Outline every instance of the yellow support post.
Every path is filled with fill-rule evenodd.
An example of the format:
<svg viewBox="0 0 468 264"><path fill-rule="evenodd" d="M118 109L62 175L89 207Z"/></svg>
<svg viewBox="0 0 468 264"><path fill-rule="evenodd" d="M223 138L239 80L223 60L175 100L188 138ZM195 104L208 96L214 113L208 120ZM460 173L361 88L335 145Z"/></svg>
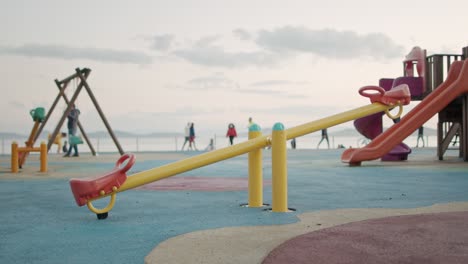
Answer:
<svg viewBox="0 0 468 264"><path fill-rule="evenodd" d="M262 148L258 148L253 150L248 153L249 178L248 187L248 207L263 207L263 179ZM248 138L249 140L260 137L262 136L261 129L257 124L254 124L249 127L249 131Z"/></svg>
<svg viewBox="0 0 468 264"><path fill-rule="evenodd" d="M19 159L18 146L17 142L14 141L11 146L11 172L14 173L18 173L19 169Z"/></svg>
<svg viewBox="0 0 468 264"><path fill-rule="evenodd" d="M286 137L286 133L283 124L277 123L273 126L272 137L272 212L288 212L287 189L287 158Z"/></svg>
<svg viewBox="0 0 468 264"><path fill-rule="evenodd" d="M47 145L45 142L41 142L40 149L40 172L47 172L47 158L48 160L47 153Z"/></svg>

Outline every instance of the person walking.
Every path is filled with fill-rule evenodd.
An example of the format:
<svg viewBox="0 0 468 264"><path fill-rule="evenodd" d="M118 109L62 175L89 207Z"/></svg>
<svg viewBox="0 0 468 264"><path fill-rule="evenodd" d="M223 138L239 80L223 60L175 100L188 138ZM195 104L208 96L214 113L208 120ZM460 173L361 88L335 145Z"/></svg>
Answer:
<svg viewBox="0 0 468 264"><path fill-rule="evenodd" d="M74 150L74 155L73 153L74 158L79 156L77 144L71 140L71 137L76 137L77 131L77 126L80 113L79 109L75 108L75 105L72 105L69 113L67 117L68 119L67 128L68 126L69 141L69 145L68 152L63 156L66 157L70 157L72 149Z"/></svg>
<svg viewBox="0 0 468 264"><path fill-rule="evenodd" d="M190 141L190 126L191 124L192 123L188 122L185 128L185 139L181 150L183 151L186 144L186 143ZM190 143L189 144L190 146Z"/></svg>
<svg viewBox="0 0 468 264"><path fill-rule="evenodd" d="M328 149L330 148L328 135L327 130L328 129L323 129L321 130L322 136L322 137L320 141L317 146L317 150L318 149L320 145L323 141L324 140L326 140L328 148Z"/></svg>
<svg viewBox="0 0 468 264"><path fill-rule="evenodd" d="M416 147L419 147L419 141L421 138L422 142L422 147L425 147L424 134L424 128L422 125L418 130L417 144Z"/></svg>
<svg viewBox="0 0 468 264"><path fill-rule="evenodd" d="M195 143L195 134L194 123L191 123L189 131L189 149L191 150L193 149L198 151L198 150Z"/></svg>
<svg viewBox="0 0 468 264"><path fill-rule="evenodd" d="M248 121L248 125L247 128L250 128L254 123L252 117L249 117Z"/></svg>
<svg viewBox="0 0 468 264"><path fill-rule="evenodd" d="M455 146L458 142L459 144L459 133L460 129L458 129L454 137L454 139L452 145L453 146Z"/></svg>
<svg viewBox="0 0 468 264"><path fill-rule="evenodd" d="M292 149L296 149L296 138L294 138L290 141L291 147Z"/></svg>
<svg viewBox="0 0 468 264"><path fill-rule="evenodd" d="M228 126L228 128L227 132L226 137L230 137L229 138L230 145L233 145L233 141L236 136L237 138L237 134L234 124L230 123Z"/></svg>

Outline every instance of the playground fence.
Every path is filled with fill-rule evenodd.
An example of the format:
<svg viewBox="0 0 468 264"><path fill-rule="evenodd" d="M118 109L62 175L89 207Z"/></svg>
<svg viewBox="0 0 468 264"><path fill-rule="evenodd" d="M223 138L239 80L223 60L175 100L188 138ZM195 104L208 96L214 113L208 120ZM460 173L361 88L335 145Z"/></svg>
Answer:
<svg viewBox="0 0 468 264"><path fill-rule="evenodd" d="M168 136L166 137L120 137L119 141L125 152L145 152L168 151L181 151L184 140L184 136ZM357 136L329 136L330 148L334 149L341 145L345 147L363 147L366 143L366 138ZM214 135L212 136L201 136L196 138L196 146L199 151L203 151L208 146L210 139L214 139L215 149L223 148L229 146L229 139L220 135ZM97 153L106 153L119 152L110 137L89 137ZM317 132L317 135L311 134L296 139L297 149L316 149L321 137ZM13 141L20 142L24 142L27 138L1 138L1 155L11 155L11 144ZM437 141L437 136L425 136L425 147L436 147ZM403 142L412 148L416 146L417 140L417 136L410 136ZM79 145L80 153L90 153L89 147L85 144ZM239 137L234 139L234 143L240 143L249 139L246 137ZM57 145L52 145L49 154L52 155L57 152ZM327 144L325 141L320 144L320 149L327 149ZM47 138L39 138L37 142L46 141L47 143ZM291 149L289 140L286 148ZM184 147L185 152L188 148L188 143ZM33 155L36 153L30 153Z"/></svg>

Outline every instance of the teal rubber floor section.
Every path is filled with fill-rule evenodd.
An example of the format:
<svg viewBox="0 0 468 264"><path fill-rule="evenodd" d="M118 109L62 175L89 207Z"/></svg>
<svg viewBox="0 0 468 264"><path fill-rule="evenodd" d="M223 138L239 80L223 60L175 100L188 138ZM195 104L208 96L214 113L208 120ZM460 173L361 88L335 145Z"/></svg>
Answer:
<svg viewBox="0 0 468 264"><path fill-rule="evenodd" d="M239 205L247 202L248 191L195 191L187 190L173 191L131 190L118 194L116 204L106 220L99 220L86 207L77 207L69 187L67 169L76 170L76 164L69 166L64 162L59 165L63 168L64 178L22 180L0 179L0 199L1 203L0 226L0 263L143 263L145 257L153 248L166 239L192 231L237 226L274 225L298 222L297 214L318 210L325 210L341 208L412 208L447 202L468 201L468 164L451 162L439 166L403 165L375 162L358 167L349 167L340 161L342 150L298 150L288 152L288 206L297 210L289 213L273 213L260 208L246 208ZM210 177L248 177L247 155L243 155L185 173L179 176ZM84 174L112 169L115 163L96 163L81 163L80 168ZM137 161L129 174L153 168L169 162L157 160L139 162L137 153ZM267 149L264 154L264 179L271 179L271 155ZM415 149L411 155L431 155L435 149ZM264 202L271 203L271 186L264 186ZM107 199L96 201L96 207L105 206Z"/></svg>

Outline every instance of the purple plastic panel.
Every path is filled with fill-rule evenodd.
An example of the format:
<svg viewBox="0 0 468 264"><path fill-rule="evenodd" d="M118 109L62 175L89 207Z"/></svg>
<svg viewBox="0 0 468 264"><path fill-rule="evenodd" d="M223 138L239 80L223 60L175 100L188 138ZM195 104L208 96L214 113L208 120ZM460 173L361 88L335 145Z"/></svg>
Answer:
<svg viewBox="0 0 468 264"><path fill-rule="evenodd" d="M408 154L410 154L412 151L410 147L403 143L401 143L396 146L388 153L384 155L381 159L383 161L398 161L407 160Z"/></svg>
<svg viewBox="0 0 468 264"><path fill-rule="evenodd" d="M414 96L420 96L424 93L423 78L421 77L397 77L393 82L392 86L395 87L401 84L407 84L409 87L412 98Z"/></svg>
<svg viewBox="0 0 468 264"><path fill-rule="evenodd" d="M384 88L385 91L389 91L393 86L394 79L392 78L383 78L379 80L379 86L383 88Z"/></svg>
<svg viewBox="0 0 468 264"><path fill-rule="evenodd" d="M383 132L382 119L383 112L378 113L374 114L361 118L357 119L354 121L354 125L357 131L364 136L369 139L373 139L375 138Z"/></svg>

